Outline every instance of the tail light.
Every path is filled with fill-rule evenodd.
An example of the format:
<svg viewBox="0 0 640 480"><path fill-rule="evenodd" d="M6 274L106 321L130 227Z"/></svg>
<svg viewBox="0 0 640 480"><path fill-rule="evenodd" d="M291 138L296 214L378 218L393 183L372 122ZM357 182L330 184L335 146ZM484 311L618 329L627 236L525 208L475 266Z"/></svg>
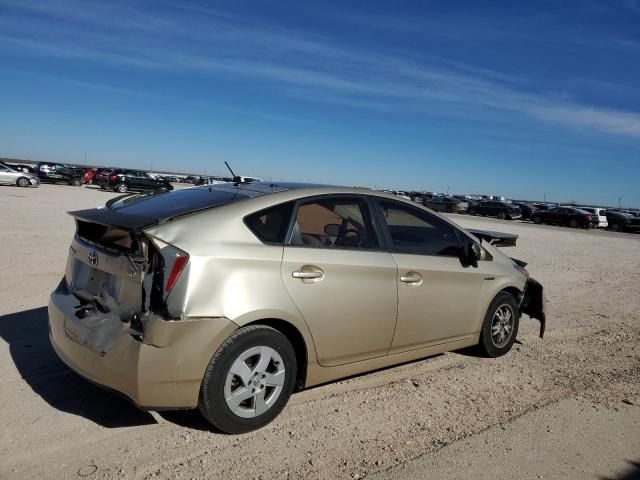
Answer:
<svg viewBox="0 0 640 480"><path fill-rule="evenodd" d="M587 220L591 221L592 217L591 215L586 215Z"/></svg>
<svg viewBox="0 0 640 480"><path fill-rule="evenodd" d="M189 259L188 255L185 254L183 255L180 254L176 256L165 286L165 291L167 294L172 290L176 283Z"/></svg>
<svg viewBox="0 0 640 480"><path fill-rule="evenodd" d="M116 175L111 175L110 179L113 181L117 180L118 176Z"/></svg>

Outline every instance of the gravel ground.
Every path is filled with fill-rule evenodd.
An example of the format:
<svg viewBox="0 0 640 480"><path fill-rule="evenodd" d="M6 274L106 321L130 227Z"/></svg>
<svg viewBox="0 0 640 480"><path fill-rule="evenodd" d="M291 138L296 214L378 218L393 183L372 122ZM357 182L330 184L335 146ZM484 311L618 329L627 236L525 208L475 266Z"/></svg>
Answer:
<svg viewBox="0 0 640 480"><path fill-rule="evenodd" d="M591 232L461 216L451 217L464 226L519 233L518 247L507 249L510 255L529 262L529 271L545 285L549 302L549 320L544 341L537 337L538 323L523 317L517 344L510 354L499 359L477 358L466 352L450 353L297 393L278 419L262 430L236 437L212 432L196 412L142 413L122 399L80 379L57 359L48 341L46 307L48 295L61 278L75 224L65 211L98 206L115 195L95 189L44 185L37 189L1 188L0 193L0 262L6 271L0 282L0 478L249 478L386 478L408 462L416 469L415 459L443 454L483 435L498 443L501 427L532 415L549 412L549 424L554 425L554 413L569 401L579 402L585 412L575 416L577 422L591 422L589 405L601 410L628 412L629 422L597 420L610 436L618 433L638 443L637 412L640 398L640 235ZM602 465L611 465L602 475L620 472L625 459L639 461L612 442L608 449L588 450L592 458L602 455ZM577 445L576 428L548 434L559 435L559 444ZM487 456L487 449L477 442L469 444L467 455ZM564 457L558 448L545 462L579 462ZM544 427L534 422L535 439L545 443ZM459 472L455 478L476 478L471 469Z"/></svg>

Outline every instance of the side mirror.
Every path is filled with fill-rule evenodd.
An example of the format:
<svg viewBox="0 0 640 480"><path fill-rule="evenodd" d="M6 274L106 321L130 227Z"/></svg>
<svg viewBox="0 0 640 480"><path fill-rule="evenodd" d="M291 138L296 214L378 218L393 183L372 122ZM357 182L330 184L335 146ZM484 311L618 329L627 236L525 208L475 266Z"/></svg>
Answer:
<svg viewBox="0 0 640 480"><path fill-rule="evenodd" d="M324 233L329 236L333 236L338 237L340 234L340 225L336 224L326 224L324 228Z"/></svg>
<svg viewBox="0 0 640 480"><path fill-rule="evenodd" d="M471 266L477 269L478 265L478 261L482 260L482 249L477 243L473 242L468 245L466 251L462 251L461 260L464 266Z"/></svg>
<svg viewBox="0 0 640 480"><path fill-rule="evenodd" d="M470 256L474 258L477 261L482 260L482 248L475 242L471 244L470 249Z"/></svg>

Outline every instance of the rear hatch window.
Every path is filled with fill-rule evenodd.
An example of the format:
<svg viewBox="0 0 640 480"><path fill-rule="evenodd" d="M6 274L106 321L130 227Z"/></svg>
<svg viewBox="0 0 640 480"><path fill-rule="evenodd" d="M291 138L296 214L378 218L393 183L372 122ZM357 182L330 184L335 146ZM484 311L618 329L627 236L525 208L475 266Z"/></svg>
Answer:
<svg viewBox="0 0 640 480"><path fill-rule="evenodd" d="M236 189L213 188L207 187L198 187L185 189L163 194L140 195L127 197L108 204L108 208L116 210L120 213L141 217L153 218L157 220L165 219L184 214L233 202L250 196L250 192L244 191L240 192Z"/></svg>

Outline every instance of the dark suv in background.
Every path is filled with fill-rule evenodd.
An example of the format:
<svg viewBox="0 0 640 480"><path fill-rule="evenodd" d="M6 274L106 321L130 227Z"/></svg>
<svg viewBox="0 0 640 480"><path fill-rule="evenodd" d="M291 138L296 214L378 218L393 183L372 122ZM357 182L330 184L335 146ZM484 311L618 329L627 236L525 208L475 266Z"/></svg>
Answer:
<svg viewBox="0 0 640 480"><path fill-rule="evenodd" d="M608 224L607 228L614 231L629 232L640 232L640 217L628 212L618 211L606 210L606 215Z"/></svg>
<svg viewBox="0 0 640 480"><path fill-rule="evenodd" d="M511 220L521 218L522 214L520 208L516 205L501 201L485 201L475 205L471 205L466 212L472 215L490 216L502 219L507 219Z"/></svg>
<svg viewBox="0 0 640 480"><path fill-rule="evenodd" d="M64 183L69 185L78 186L82 186L83 169L71 167L63 164L48 162L38 162L36 169L36 174L42 183Z"/></svg>
<svg viewBox="0 0 640 480"><path fill-rule="evenodd" d="M598 223L598 218L592 215L588 212L577 208L569 207L557 207L547 211L538 211L532 218L533 222L537 224L545 223L546 224L563 225L575 228L581 227L584 228L595 228Z"/></svg>
<svg viewBox="0 0 640 480"><path fill-rule="evenodd" d="M163 192L173 190L173 186L167 181L163 179L157 179L147 173L142 171L126 170L115 170L108 175L108 180L104 183L105 187L121 193L125 193L130 190L137 191L152 191Z"/></svg>

